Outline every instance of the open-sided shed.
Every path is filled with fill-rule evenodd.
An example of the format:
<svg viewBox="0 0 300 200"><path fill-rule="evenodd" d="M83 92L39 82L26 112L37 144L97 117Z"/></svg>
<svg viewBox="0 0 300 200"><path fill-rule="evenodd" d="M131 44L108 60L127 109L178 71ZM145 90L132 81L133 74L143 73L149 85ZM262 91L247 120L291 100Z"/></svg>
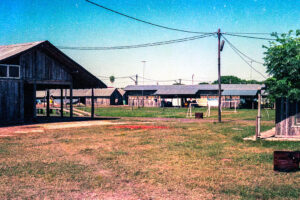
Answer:
<svg viewBox="0 0 300 200"><path fill-rule="evenodd" d="M61 89L61 97L62 99L63 89L70 88L70 98L72 99L72 93L73 89L95 88L106 88L105 84L53 45L48 41L42 41L38 42L0 46L0 124L14 123L18 123L36 118L36 90ZM47 110L47 116L49 116L49 92L47 98L48 103ZM73 117L72 104L70 106L70 116ZM63 116L63 103L61 109L61 116Z"/></svg>
<svg viewBox="0 0 300 200"><path fill-rule="evenodd" d="M120 93L118 89L114 88L96 88L98 89L94 89L94 101L95 107L100 106L118 105L122 105L123 97ZM76 99L78 103L81 103L87 106L91 106L92 104L92 89L74 89L73 92L73 99ZM51 90L50 91L50 96L54 98L54 100L59 99L60 99L60 90L58 89L53 89ZM46 97L46 92L44 91L38 91L37 94L37 98L41 100L45 99ZM69 103L70 95L70 90L68 89L64 91L64 98L66 98ZM60 100L59 103L60 105Z"/></svg>

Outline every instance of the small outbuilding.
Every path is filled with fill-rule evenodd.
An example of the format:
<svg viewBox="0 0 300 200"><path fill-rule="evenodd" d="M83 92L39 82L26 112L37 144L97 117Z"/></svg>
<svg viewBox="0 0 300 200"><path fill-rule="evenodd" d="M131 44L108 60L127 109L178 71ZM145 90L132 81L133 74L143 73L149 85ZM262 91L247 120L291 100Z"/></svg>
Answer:
<svg viewBox="0 0 300 200"><path fill-rule="evenodd" d="M289 138L296 137L300 138L300 102L292 101L290 101L286 98L278 98L276 101L276 122L275 135L276 137L280 137Z"/></svg>
<svg viewBox="0 0 300 200"><path fill-rule="evenodd" d="M70 98L72 103L73 93L73 89L98 88L106 88L106 85L100 80L53 45L48 41L38 41L40 42L35 42L20 44L0 46L0 124L19 123L36 118L36 90L60 89L61 96L61 100L63 96L63 89L70 89ZM49 101L50 95L47 91L47 116L50 116L49 107ZM72 104L70 104L70 116L73 116ZM63 104L61 104L60 112L63 117Z"/></svg>

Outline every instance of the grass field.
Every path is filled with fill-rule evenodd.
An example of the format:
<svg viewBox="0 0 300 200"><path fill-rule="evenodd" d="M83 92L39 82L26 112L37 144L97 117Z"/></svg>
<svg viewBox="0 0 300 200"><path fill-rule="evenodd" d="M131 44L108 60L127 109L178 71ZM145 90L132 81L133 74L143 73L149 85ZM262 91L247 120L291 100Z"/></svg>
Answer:
<svg viewBox="0 0 300 200"><path fill-rule="evenodd" d="M32 133L22 134L15 137L0 138L0 199L12 199L17 198L28 199L43 198L47 197L55 199L299 199L300 193L300 171L292 173L281 173L273 171L273 150L300 150L300 142L243 141L243 137L253 135L255 130L253 118L255 112L246 111L238 113L239 117L232 117L228 114L228 119L250 119L249 121L245 120L228 121L220 124L212 122L183 122L178 119L171 119L171 121L160 121L149 118L127 118L117 120L113 122L134 125L139 124L145 126L151 125L153 129L129 129L116 125L96 126L74 129L67 129L45 130L45 133ZM274 126L274 122L264 120L261 128L266 131ZM163 129L153 127L153 126L168 127ZM98 111L104 113L103 109Z"/></svg>
<svg viewBox="0 0 300 200"><path fill-rule="evenodd" d="M185 118L187 113L187 108L137 108L131 109L131 107L100 107L95 109L95 114L100 116L121 117L155 117L176 118ZM238 109L235 114L234 109L223 109L222 115L224 119L236 119L251 120L255 120L257 115L257 109ZM274 120L275 116L275 110L268 110L262 109L262 120L270 121ZM197 112L201 112L205 114L208 109L203 107L201 108L192 108L193 113ZM217 109L212 107L211 111L211 115L209 118L217 119ZM78 107L81 109L90 112L90 107Z"/></svg>

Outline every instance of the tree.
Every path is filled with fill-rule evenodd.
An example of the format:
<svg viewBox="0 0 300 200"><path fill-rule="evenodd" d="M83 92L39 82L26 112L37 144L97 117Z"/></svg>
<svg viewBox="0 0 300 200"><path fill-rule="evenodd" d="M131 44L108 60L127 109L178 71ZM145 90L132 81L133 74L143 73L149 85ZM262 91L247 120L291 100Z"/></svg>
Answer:
<svg viewBox="0 0 300 200"><path fill-rule="evenodd" d="M115 77L114 76L110 76L109 79L112 84L114 83L115 79Z"/></svg>
<svg viewBox="0 0 300 200"><path fill-rule="evenodd" d="M271 34L277 39L274 41L270 42L268 47L266 46L262 46L268 50L266 50L264 59L266 63L264 64L267 68L267 73L272 76L265 82L266 86L266 90L269 94L271 99L275 99L281 97L285 97L291 100L300 100L300 36L300 30L296 30L296 37L292 37L292 31L286 34L281 34L280 36L276 33Z"/></svg>
<svg viewBox="0 0 300 200"><path fill-rule="evenodd" d="M245 80L232 75L228 75L230 76L221 76L221 84L261 84L262 82L255 80ZM214 84L218 84L218 80L216 80L212 83Z"/></svg>
<svg viewBox="0 0 300 200"><path fill-rule="evenodd" d="M200 82L199 85L206 84L210 84L207 82Z"/></svg>

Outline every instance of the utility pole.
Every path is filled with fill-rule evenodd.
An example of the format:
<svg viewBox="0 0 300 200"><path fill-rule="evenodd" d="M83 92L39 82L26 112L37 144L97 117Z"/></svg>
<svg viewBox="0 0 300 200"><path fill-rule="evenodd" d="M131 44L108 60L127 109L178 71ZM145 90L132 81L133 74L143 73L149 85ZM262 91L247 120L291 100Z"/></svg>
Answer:
<svg viewBox="0 0 300 200"><path fill-rule="evenodd" d="M251 59L250 64L251 65L250 72L250 80L252 80L252 63L253 61Z"/></svg>
<svg viewBox="0 0 300 200"><path fill-rule="evenodd" d="M219 98L218 105L218 122L221 122L221 68L220 59L221 45L220 41L221 37L221 33L219 28L218 30L218 34L217 32L218 36L218 84L219 88L218 93L218 100Z"/></svg>
<svg viewBox="0 0 300 200"><path fill-rule="evenodd" d="M192 85L194 85L194 73L192 76Z"/></svg>
<svg viewBox="0 0 300 200"><path fill-rule="evenodd" d="M143 64L143 85L144 87L144 82L145 78L144 77L144 73L145 69L146 61L141 61ZM144 89L142 89L142 93L143 103L143 108L144 106L144 96L143 92L144 94Z"/></svg>
<svg viewBox="0 0 300 200"><path fill-rule="evenodd" d="M138 85L138 74L136 74L135 86L136 85Z"/></svg>
<svg viewBox="0 0 300 200"><path fill-rule="evenodd" d="M135 85L138 85L138 74L136 74L135 79L133 77L129 77L130 79L134 81Z"/></svg>
<svg viewBox="0 0 300 200"><path fill-rule="evenodd" d="M261 90L259 90L258 95L258 112L256 120L256 135L255 139L259 138L260 137L261 123Z"/></svg>
<svg viewBox="0 0 300 200"><path fill-rule="evenodd" d="M221 60L220 55L221 57L221 52L223 49L225 43L224 39L222 42L220 41L221 37L221 32L219 27L217 34L218 34L218 84L219 88L218 93L219 98L218 105L218 122L221 122L221 62L220 62Z"/></svg>

